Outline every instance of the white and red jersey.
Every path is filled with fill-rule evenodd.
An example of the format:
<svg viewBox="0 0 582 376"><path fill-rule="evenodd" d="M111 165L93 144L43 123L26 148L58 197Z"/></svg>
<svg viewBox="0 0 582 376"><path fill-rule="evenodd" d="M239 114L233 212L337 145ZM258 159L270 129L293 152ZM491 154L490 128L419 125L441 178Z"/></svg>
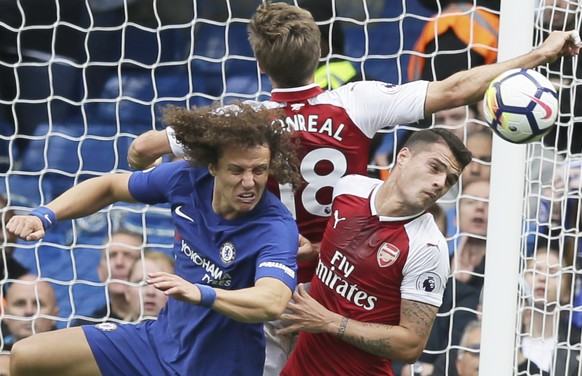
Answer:
<svg viewBox="0 0 582 376"><path fill-rule="evenodd" d="M320 242L330 214L333 188L341 177L350 174L366 175L372 138L378 130L388 126L414 122L423 118L425 101L428 82L422 81L398 86L376 81L363 81L350 83L332 91L323 91L316 84L290 89L274 89L271 94L271 100L263 104L267 107L282 107L288 116L286 121L299 147L300 169L304 184L293 194L288 186L279 186L274 182L269 183L269 189L277 195L289 209L296 219L300 233L312 242ZM311 263L301 262L298 278L300 282L306 282L310 280L316 265L315 261Z"/></svg>
<svg viewBox="0 0 582 376"><path fill-rule="evenodd" d="M388 217L378 216L373 203L383 181L362 176L351 175L341 179L335 189L332 211L321 245L319 262L309 290L310 295L329 310L356 321L399 326L401 300L406 299L440 307L449 271L449 255L446 240L438 228L431 214L426 213L408 217ZM302 332L282 375L392 375L391 361L360 350L332 335L321 333L314 334Z"/></svg>
<svg viewBox="0 0 582 376"><path fill-rule="evenodd" d="M367 167L372 138L379 129L395 125L415 122L424 117L424 110L428 81L418 81L400 85L396 85L375 81L360 81L350 83L330 91L324 91L316 84L296 88L274 89L271 94L271 99L262 103L250 101L244 102L258 107L263 106L267 108L283 108L287 115L286 123L293 132L293 136L297 143L303 184L293 195L290 186L280 186L272 179L267 187L281 199L297 221L300 233L312 242L320 242L330 214L333 188L341 177L350 174L367 175ZM311 280L317 262L299 262L298 280L303 283Z"/></svg>

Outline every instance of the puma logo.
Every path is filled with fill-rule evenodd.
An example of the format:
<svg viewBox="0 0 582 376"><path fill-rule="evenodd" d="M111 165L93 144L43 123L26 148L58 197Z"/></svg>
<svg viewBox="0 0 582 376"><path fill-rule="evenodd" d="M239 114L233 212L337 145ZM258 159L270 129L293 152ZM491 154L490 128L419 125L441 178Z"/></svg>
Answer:
<svg viewBox="0 0 582 376"><path fill-rule="evenodd" d="M339 212L340 211L336 210L333 215L334 219L334 226L333 228L335 229L339 223L340 222L346 220L346 218L340 218L339 216Z"/></svg>

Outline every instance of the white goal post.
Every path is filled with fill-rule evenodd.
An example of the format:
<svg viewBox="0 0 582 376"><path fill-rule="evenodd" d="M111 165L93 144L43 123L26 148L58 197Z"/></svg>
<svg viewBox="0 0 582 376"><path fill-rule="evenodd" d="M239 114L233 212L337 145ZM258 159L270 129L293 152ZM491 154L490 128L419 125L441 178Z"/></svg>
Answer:
<svg viewBox="0 0 582 376"><path fill-rule="evenodd" d="M516 335L518 286L523 222L522 214L524 202L525 180L526 145L511 144L494 136L491 168L489 202L489 217L487 235L485 278L483 289L483 309L479 374L486 376L514 375L514 366ZM498 61L503 61L531 51L533 38L532 27L534 19L534 3L529 0L501 1L498 55Z"/></svg>

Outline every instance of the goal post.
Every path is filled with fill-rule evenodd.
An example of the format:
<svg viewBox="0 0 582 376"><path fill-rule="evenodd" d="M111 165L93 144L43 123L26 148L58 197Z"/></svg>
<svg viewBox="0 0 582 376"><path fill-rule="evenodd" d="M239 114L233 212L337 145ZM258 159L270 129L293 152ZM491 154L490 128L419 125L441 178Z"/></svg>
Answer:
<svg viewBox="0 0 582 376"><path fill-rule="evenodd" d="M492 155L489 200L489 212L486 251L485 274L483 290L483 307L481 341L481 351L479 373L484 376L512 376L515 353L519 271L523 223L522 215L524 202L526 154L526 145L512 144L494 136ZM498 61L504 61L531 51L533 38L534 2L530 0L501 1L498 53Z"/></svg>

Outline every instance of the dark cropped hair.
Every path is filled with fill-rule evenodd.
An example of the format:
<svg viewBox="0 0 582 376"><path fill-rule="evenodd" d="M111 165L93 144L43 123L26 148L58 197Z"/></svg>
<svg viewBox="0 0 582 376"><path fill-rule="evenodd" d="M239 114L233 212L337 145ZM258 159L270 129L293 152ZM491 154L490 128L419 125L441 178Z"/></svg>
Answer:
<svg viewBox="0 0 582 376"><path fill-rule="evenodd" d="M290 140L291 134L286 128L284 123L285 113L280 109L267 109L261 106L255 107L244 103L238 102L224 107L211 106L189 109L181 107L169 106L163 110L163 122L174 129L176 133L176 138L183 146L187 155L193 164L200 166L206 166L218 163L225 150L232 148L240 148L245 149L263 145L269 147L271 154L270 158L269 173L281 184L291 184L295 189L300 183L299 163L294 145Z"/></svg>
<svg viewBox="0 0 582 376"><path fill-rule="evenodd" d="M413 132L404 145L411 150L430 144L439 143L445 144L451 151L456 160L461 164L463 170L472 160L472 154L455 134L448 130L443 128L432 128L430 129L425 129Z"/></svg>

